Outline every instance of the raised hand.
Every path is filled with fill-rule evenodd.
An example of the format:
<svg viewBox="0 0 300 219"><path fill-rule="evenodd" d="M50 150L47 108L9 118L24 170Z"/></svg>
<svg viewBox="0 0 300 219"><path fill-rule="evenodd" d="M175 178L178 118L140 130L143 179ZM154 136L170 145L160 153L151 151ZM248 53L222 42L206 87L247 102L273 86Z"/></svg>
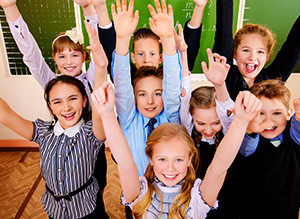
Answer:
<svg viewBox="0 0 300 219"><path fill-rule="evenodd" d="M220 86L224 84L229 70L230 69L230 65L228 64L226 64L226 59L224 56L220 56L220 55L216 53L212 54L211 50L208 47L207 52L209 65L209 69L204 61L201 63L203 71L207 79L216 86Z"/></svg>
<svg viewBox="0 0 300 219"><path fill-rule="evenodd" d="M128 38L130 39L138 24L139 16L138 10L137 9L133 15L134 5L134 0L130 0L127 10L127 4L126 0L122 0L122 4L121 5L120 0L116 0L116 7L113 3L111 6L111 11L113 19L117 37L120 38Z"/></svg>
<svg viewBox="0 0 300 219"><path fill-rule="evenodd" d="M82 7L86 7L92 4L92 0L73 0L73 1Z"/></svg>
<svg viewBox="0 0 300 219"><path fill-rule="evenodd" d="M188 46L187 45L184 39L183 30L182 26L180 25L182 24L179 24L177 25L178 29L178 35L174 28L174 33L176 45L176 49L181 52L183 52L187 51Z"/></svg>
<svg viewBox="0 0 300 219"><path fill-rule="evenodd" d="M235 106L234 111L235 117L236 117L241 120L243 120L249 122L258 114L262 106L262 102L254 95L248 91L242 91L241 93L240 91L235 101Z"/></svg>
<svg viewBox="0 0 300 219"><path fill-rule="evenodd" d="M294 109L295 109L296 118L299 122L300 120L300 98L297 98L293 100Z"/></svg>
<svg viewBox="0 0 300 219"><path fill-rule="evenodd" d="M114 91L112 86L113 85L108 82L104 82L102 86L101 86L92 93L91 98L95 108L97 110L101 117L103 117L109 115L114 114L114 108L115 100Z"/></svg>
<svg viewBox="0 0 300 219"><path fill-rule="evenodd" d="M172 6L170 5L169 4L167 9L166 1L165 0L161 0L162 6L160 5L159 0L154 0L156 9L156 12L152 5L148 5L148 8L150 12L151 17L149 19L149 25L152 31L161 38L164 38L173 37L173 33L174 23Z"/></svg>
<svg viewBox="0 0 300 219"><path fill-rule="evenodd" d="M101 44L100 43L98 36L97 30L96 29L92 29L91 25L86 21L84 21L89 38L90 46L87 46L87 50L88 48L92 53L93 58L96 66L98 66L102 68L106 68L108 64L108 61L105 53Z"/></svg>
<svg viewBox="0 0 300 219"><path fill-rule="evenodd" d="M106 0L91 0L93 5L94 5L95 9L96 8L103 5L104 4L106 4Z"/></svg>

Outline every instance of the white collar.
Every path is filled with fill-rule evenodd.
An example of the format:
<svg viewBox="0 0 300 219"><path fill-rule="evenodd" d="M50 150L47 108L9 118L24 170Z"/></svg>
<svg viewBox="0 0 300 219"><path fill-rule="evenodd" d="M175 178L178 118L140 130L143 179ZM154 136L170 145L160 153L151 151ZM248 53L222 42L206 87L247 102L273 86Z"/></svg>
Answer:
<svg viewBox="0 0 300 219"><path fill-rule="evenodd" d="M204 139L206 138L202 136L202 137L201 141L209 143L209 145L215 144L215 142L216 136L212 137L214 138L210 140Z"/></svg>
<svg viewBox="0 0 300 219"><path fill-rule="evenodd" d="M58 136L62 134L64 134L68 136L69 137L73 137L78 133L80 129L84 124L84 122L82 118L77 124L69 128L64 130L61 126L58 120L54 126L54 134Z"/></svg>

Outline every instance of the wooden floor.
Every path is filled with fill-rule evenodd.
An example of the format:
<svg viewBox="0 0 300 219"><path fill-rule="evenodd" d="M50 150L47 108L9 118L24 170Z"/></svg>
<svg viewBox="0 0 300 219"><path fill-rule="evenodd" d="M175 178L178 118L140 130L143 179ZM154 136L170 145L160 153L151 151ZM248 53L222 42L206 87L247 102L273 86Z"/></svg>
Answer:
<svg viewBox="0 0 300 219"><path fill-rule="evenodd" d="M0 219L22 218L39 219L48 218L47 214L45 213L41 204L41 199L44 189L45 184L40 174L39 152L0 152ZM106 154L108 165L108 171L107 178L108 182L104 192L104 200L107 212L110 218L114 219L125 218L124 213L124 208L120 203L120 195L121 191L116 164L112 160L109 152L107 150Z"/></svg>

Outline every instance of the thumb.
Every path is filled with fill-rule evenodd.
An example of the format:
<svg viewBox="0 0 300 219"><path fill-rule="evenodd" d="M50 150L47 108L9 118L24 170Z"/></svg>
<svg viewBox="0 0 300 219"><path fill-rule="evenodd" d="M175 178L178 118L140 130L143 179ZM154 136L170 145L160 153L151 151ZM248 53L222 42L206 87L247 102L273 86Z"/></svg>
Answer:
<svg viewBox="0 0 300 219"><path fill-rule="evenodd" d="M204 74L206 74L208 70L207 65L205 61L202 61L201 64Z"/></svg>

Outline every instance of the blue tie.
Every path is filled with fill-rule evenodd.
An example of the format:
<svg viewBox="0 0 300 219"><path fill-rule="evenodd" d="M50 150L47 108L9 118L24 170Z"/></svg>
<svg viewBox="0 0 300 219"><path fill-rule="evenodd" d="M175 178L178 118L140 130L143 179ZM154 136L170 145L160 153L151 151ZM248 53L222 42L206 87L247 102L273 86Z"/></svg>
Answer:
<svg viewBox="0 0 300 219"><path fill-rule="evenodd" d="M148 132L148 136L151 134L154 129L154 124L158 121L154 118L151 118L148 123L147 126L149 127Z"/></svg>

